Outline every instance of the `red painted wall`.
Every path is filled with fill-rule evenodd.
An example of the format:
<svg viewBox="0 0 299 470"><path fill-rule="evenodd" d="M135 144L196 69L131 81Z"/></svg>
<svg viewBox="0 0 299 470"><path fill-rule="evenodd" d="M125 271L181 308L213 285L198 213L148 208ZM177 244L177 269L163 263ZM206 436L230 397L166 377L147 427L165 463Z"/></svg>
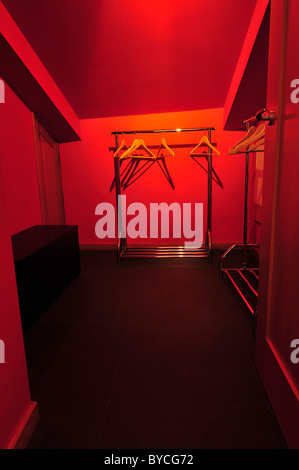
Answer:
<svg viewBox="0 0 299 470"><path fill-rule="evenodd" d="M5 343L5 364L0 364L0 414L1 418L0 431L0 448L6 448L18 429L19 424L31 404L23 340L11 242L10 236L33 225L41 223L41 217L32 121L31 113L6 84L5 89L5 103L0 103L0 133L1 137L0 154L0 221L1 225L0 238L0 257L1 261L0 278L0 339Z"/></svg>
<svg viewBox="0 0 299 470"><path fill-rule="evenodd" d="M221 154L221 157L214 157L214 167L223 183L224 189L213 183L213 213L212 230L214 243L230 243L242 241L244 180L244 157L227 157L228 149L243 136L242 132L223 132L223 109L218 109L196 111L82 120L81 122L82 142L62 144L60 148L66 215L67 224L78 224L80 244L112 243L116 241L109 239L99 240L95 234L95 225L100 216L95 216L95 207L102 202L110 202L115 204L115 192L110 193L109 188L114 175L113 152L108 150L115 145L114 136L110 136L112 131L142 129L212 127L217 127L212 134L212 138ZM206 174L189 156L191 148L174 149L176 157L167 159L168 168L175 185L175 191L172 190L158 166L154 166L126 191L128 205L132 202L141 202L147 205L151 202L192 202L204 202L204 215L206 215L207 181ZM202 133L184 133L159 134L138 136L143 137L147 145L159 145L162 135L170 147L176 144L198 144ZM126 137L126 142L131 143L135 135ZM138 239L133 243L144 243L147 241Z"/></svg>
<svg viewBox="0 0 299 470"><path fill-rule="evenodd" d="M0 363L0 414L1 418L0 429L0 448L6 448L14 434L19 422L30 406L30 397L25 357L21 325L16 285L12 251L10 238L9 221L7 210L5 206L5 197L3 189L3 182L2 167L0 163L0 220L1 224L0 237L0 257L1 261L0 280L0 339L5 343L5 364ZM3 105L0 105L1 110Z"/></svg>
<svg viewBox="0 0 299 470"><path fill-rule="evenodd" d="M37 224L41 224L41 214L38 183L34 142L32 120L31 112L11 90L6 84L5 89L5 103L0 105L0 133L1 137L0 156L2 165L4 190L7 207L8 217L8 230L11 235Z"/></svg>

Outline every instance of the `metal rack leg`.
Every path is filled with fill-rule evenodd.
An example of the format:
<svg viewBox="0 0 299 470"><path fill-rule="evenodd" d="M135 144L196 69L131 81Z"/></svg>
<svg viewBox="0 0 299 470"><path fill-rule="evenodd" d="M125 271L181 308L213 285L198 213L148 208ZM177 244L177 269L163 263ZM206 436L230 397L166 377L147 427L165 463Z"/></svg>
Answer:
<svg viewBox="0 0 299 470"><path fill-rule="evenodd" d="M253 315L253 328L252 333L253 337L256 337L256 333L257 321L257 308L256 308Z"/></svg>
<svg viewBox="0 0 299 470"><path fill-rule="evenodd" d="M120 160L118 156L114 158L115 183L116 203L117 225L117 262L120 263L121 249L121 239L119 238L119 234L120 234L122 230L122 226L119 226L119 221L121 221L121 213L119 213L119 197L121 194L120 173ZM117 150L119 146L118 140L118 136L116 133L115 138L116 146L116 150Z"/></svg>
<svg viewBox="0 0 299 470"><path fill-rule="evenodd" d="M208 209L207 207L208 212L207 217L207 225L208 247L208 260L210 264L212 260L212 244L211 235L212 227L211 229L212 223L212 154L211 149L209 149L208 158ZM211 144L211 130L209 130L208 133L208 139Z"/></svg>
<svg viewBox="0 0 299 470"><path fill-rule="evenodd" d="M244 247L243 262L243 268L246 269L247 263L247 256L248 252L247 247L247 242L248 220L248 191L249 169L249 155L250 154L246 153L245 174L245 191L244 212L244 224L243 243Z"/></svg>

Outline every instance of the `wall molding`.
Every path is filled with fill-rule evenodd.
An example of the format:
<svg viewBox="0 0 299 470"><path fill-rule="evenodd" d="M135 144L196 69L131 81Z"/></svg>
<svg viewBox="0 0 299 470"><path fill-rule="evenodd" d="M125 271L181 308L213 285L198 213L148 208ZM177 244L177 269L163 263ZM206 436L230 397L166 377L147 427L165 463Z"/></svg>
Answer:
<svg viewBox="0 0 299 470"><path fill-rule="evenodd" d="M26 449L27 446L34 432L39 421L39 415L38 406L37 402L31 402L26 412L21 419L17 426L16 426L14 434L9 443L7 449Z"/></svg>
<svg viewBox="0 0 299 470"><path fill-rule="evenodd" d="M40 121L56 141L60 143L80 140L80 122L78 117L59 88L56 84L31 46L3 5L0 0L0 53L1 57L0 70L1 77L27 107L37 115Z"/></svg>

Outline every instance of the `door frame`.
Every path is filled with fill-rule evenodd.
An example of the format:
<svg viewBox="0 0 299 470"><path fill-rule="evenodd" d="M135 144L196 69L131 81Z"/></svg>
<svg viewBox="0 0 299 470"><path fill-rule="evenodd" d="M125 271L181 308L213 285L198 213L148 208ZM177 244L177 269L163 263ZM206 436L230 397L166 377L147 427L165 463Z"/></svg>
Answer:
<svg viewBox="0 0 299 470"><path fill-rule="evenodd" d="M43 166L40 137L41 135L47 140L50 145L54 147L56 152L59 170L58 175L56 172L56 179L57 187L59 187L60 194L61 195L57 194L57 199L61 201L59 205L61 209L59 216L61 219L61 224L65 226L65 213L63 191L61 172L61 167L59 145L50 135L37 119L36 115L32 111L32 117L34 138L36 159L37 169L39 188L41 211L42 221L43 225L48 225L48 215L46 201L46 196L44 188L43 175Z"/></svg>
<svg viewBox="0 0 299 470"><path fill-rule="evenodd" d="M299 394L290 376L268 334L273 300L273 279L275 267L274 257L275 253L277 229L277 211L279 204L280 169L282 158L282 147L284 100L286 41L288 13L288 0L272 0L271 9L270 41L269 60L267 108L276 112L276 119L273 126L268 127L266 131L263 192L261 244L260 249L259 297L258 305L255 362L257 370L285 439L289 448L299 448L299 433L298 429L299 417ZM274 46L280 44L279 59L279 67L277 63L277 58ZM278 97L275 104L270 101L274 96ZM276 105L277 109L273 109Z"/></svg>

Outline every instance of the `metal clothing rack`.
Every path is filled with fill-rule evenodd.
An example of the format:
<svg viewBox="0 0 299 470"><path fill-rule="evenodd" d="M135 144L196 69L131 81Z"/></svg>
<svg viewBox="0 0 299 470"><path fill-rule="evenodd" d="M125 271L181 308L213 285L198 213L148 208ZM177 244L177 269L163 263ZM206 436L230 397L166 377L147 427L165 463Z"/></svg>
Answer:
<svg viewBox="0 0 299 470"><path fill-rule="evenodd" d="M255 336L257 315L258 288L259 274L259 249L258 245L248 243L247 230L248 232L248 192L249 170L249 147L247 147L245 152L237 152L246 155L245 168L245 190L244 211L243 234L243 244L235 244L229 247L222 256L220 260L220 275L222 278L224 272L230 281L241 297L253 317L253 336ZM266 110L261 110L255 116L244 121L247 132L252 121L269 121L269 125L272 123L273 115L265 116ZM230 255L236 250L241 248L243 252L242 262L242 266L227 266ZM263 152L263 150L255 150L252 152ZM251 260L249 260L249 254L251 254Z"/></svg>
<svg viewBox="0 0 299 470"><path fill-rule="evenodd" d="M122 257L135 257L158 258L171 258L193 257L207 258L211 264L212 250L212 161L212 150L208 148L207 158L208 162L208 193L207 216L207 226L204 246L196 249L187 249L182 246L144 246L132 247L128 246L124 230L122 224L122 218L119 212L118 201L121 194L120 165L120 156L114 157L115 187L117 215L117 229L118 233L117 252L117 260L119 264ZM119 147L119 135L138 134L172 133L175 132L208 132L208 139L211 144L211 132L217 128L214 127L204 127L200 128L166 129L147 130L115 131L110 134L115 136L115 143L116 151Z"/></svg>

